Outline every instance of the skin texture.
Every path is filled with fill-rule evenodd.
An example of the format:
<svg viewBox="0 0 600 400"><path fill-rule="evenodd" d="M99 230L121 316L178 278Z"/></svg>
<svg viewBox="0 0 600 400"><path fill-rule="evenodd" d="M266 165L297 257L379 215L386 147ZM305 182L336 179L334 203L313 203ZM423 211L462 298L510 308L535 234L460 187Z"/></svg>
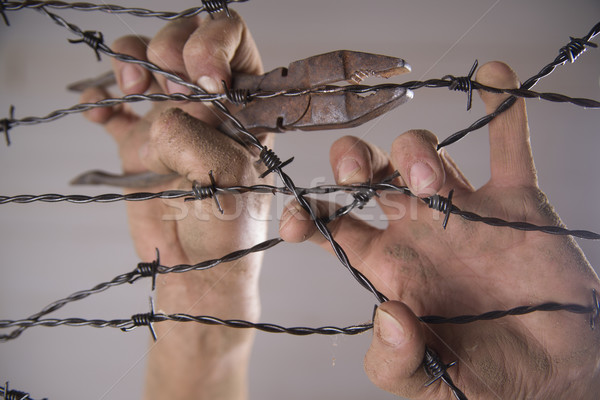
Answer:
<svg viewBox="0 0 600 400"><path fill-rule="evenodd" d="M193 180L204 186L210 184L208 173L213 171L217 185L255 184L264 169L247 150L213 128L220 122L212 108L199 104L157 104L146 116L135 115L128 107L97 109L87 113L88 119L104 125L118 145L125 174L150 171L163 174L176 174L175 180L146 189L150 191L184 188L190 190ZM130 229L138 255L146 262L155 259L155 247L160 250L161 263L168 266L220 257L235 250L251 247L266 238L266 221L270 198L264 195L239 195L219 198L225 214L220 215L213 201L184 202L180 200L152 201L127 205ZM159 340L150 346L145 395L145 399L242 399L247 397L246 370L253 339L253 331L201 326L197 324L160 323L155 327ZM234 12L231 20L220 14L211 19L191 18L168 23L152 40L129 37L120 38L111 47L116 51L151 61L164 69L175 73L212 91L219 90L221 79L229 83L232 71L254 74L262 73L262 65L253 39L239 16ZM258 280L262 255L255 254L235 262L223 264L213 270L157 276L156 309L165 312L257 320L259 315ZM113 66L121 91L127 94L150 92L186 92L186 88L171 84L137 66L114 62ZM85 91L81 101L96 101L110 96L105 90L97 88ZM270 146L272 139L266 136L261 139ZM126 192L137 191L130 187Z"/></svg>
<svg viewBox="0 0 600 400"><path fill-rule="evenodd" d="M374 340L365 358L365 371L376 385L395 394L417 399L453 399L448 387L438 381L426 389L423 385L428 379L422 367L425 344L435 350L446 363L457 359L458 364L448 371L454 381L471 399L592 399L600 390L600 329L590 330L589 317L561 312L541 313L461 326L424 326L414 316L429 314L453 316L551 301L591 304L591 288L600 289L600 282L573 239L490 227L452 217L445 232L441 227L441 217L418 201L398 194L383 194L377 200L391 221L385 230L378 230L348 215L331 223L330 228L356 267L392 300L380 306L375 316ZM491 180L475 191L444 150L436 152L437 137L427 131L410 131L396 138L389 154L354 137L340 138L331 149L331 162L338 184L380 180L397 169L404 178L397 181L423 196L455 190L454 202L463 209L511 220L554 225L561 222L539 189L530 147L524 101L520 100L512 108L490 124ZM147 190L190 188L192 181L209 184L208 171L213 171L218 185L255 184L262 169L248 151L212 128L219 120L211 109L199 104L158 104L143 118L126 107L96 109L86 114L90 120L104 125L117 142L125 173L178 173L177 180ZM153 260L156 246L161 250L161 264L193 263L252 246L265 238L269 198L246 195L220 198L226 215L220 217L213 202L156 201L127 204L131 231L138 254L145 261ZM156 327L159 339L149 353L145 399L246 399L247 364L254 334L250 331L185 324L160 323ZM263 70L256 47L242 20L235 13L233 20L219 14L214 20L195 18L171 22L151 40L128 37L117 40L113 50L148 60L214 92L222 79L229 82L232 71L259 74ZM257 287L261 255L253 255L208 271L158 276L156 310L251 320L258 320L259 306ZM126 94L149 92L187 92L186 88L178 87L135 66L114 63L120 89ZM280 232L285 241L296 242L309 239L329 250L329 246L294 202L282 214ZM488 63L478 71L477 80L493 87L517 87L519 82L510 68L502 63ZM83 94L83 102L97 101L110 95L102 89L90 89ZM483 92L482 98L489 113L499 104L503 97ZM332 205L317 203L323 216ZM263 137L264 143L271 147L272 137Z"/></svg>
<svg viewBox="0 0 600 400"><path fill-rule="evenodd" d="M594 399L600 391L600 331L590 329L589 315L576 315L563 312L540 312L525 316L461 325L426 326L416 319L416 315L436 315L449 316L474 314L551 301L592 305L592 288L599 290L600 282L576 243L570 238L491 227L451 217L447 229L442 229L442 217L415 199L396 194L383 196L377 201L390 220L386 230L376 229L349 215L330 224L334 237L344 247L352 263L383 293L391 299L376 311L373 340L365 359L365 371L376 385L395 394L416 399L455 399L448 387L440 381L424 388L428 378L422 366L425 345L435 350L444 362L459 361L448 373L460 389L471 399ZM537 185L536 172L532 156L524 100L520 101L490 124L491 179L476 191L455 165L445 150L436 151L437 139L430 131L408 131L393 141L390 154L354 137L344 137L333 144L330 154L331 164L338 182L348 184L381 179L397 169L403 178L398 181L422 196L438 193L445 196L454 188L454 203L462 209L514 221L526 221L543 225L561 224L560 220ZM283 215L280 232L284 239L293 242L309 239L330 251L330 247L295 203L291 203ZM518 87L518 78L504 63L494 62L481 67L477 75L478 81L493 87ZM492 112L505 97L488 93L481 93L487 112ZM323 216L331 205L319 203Z"/></svg>

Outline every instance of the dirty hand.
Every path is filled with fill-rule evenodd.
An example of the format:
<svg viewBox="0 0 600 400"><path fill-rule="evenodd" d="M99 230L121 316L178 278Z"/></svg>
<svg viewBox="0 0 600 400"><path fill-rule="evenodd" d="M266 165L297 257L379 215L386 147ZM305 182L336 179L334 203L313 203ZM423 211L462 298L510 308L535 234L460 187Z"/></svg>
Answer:
<svg viewBox="0 0 600 400"><path fill-rule="evenodd" d="M390 301L381 305L376 312L373 341L365 359L365 371L376 385L395 394L416 399L454 399L449 387L439 380L428 387L423 386L429 379L422 365L426 345L437 352L443 362L458 361L448 372L455 384L471 399L593 399L600 391L600 329L590 330L590 316L559 312L543 312L463 325L424 325L415 317L426 315L455 316L550 302L592 304L592 289L600 290L600 281L572 238L493 227L452 216L445 231L440 215L416 199L400 194L381 193L377 201L390 222L386 229L379 230L349 215L330 223L329 228L352 262ZM389 156L374 146L353 137L342 138L332 145L330 156L337 183L348 184L381 180L397 169L403 178L400 182L422 197L438 193L446 196L454 188L454 203L462 209L511 221L525 221L541 225L560 225L560 220L539 188L532 156L524 100L519 100L512 108L495 119L489 126L491 170L490 181L477 190L472 187L445 151L436 151L437 139L431 132L411 130L395 139ZM285 209L280 228L281 236L288 241L296 242L308 239L331 251L329 243L315 230L314 225L295 202ZM518 78L508 66L498 62L486 64L478 71L477 80L492 87L518 87ZM492 112L505 97L484 92L481 96L488 112ZM332 210L331 204L318 203L323 216Z"/></svg>
<svg viewBox="0 0 600 400"><path fill-rule="evenodd" d="M125 173L156 172L162 174L176 173L174 181L143 190L190 189L193 181L209 186L209 171L213 171L217 186L256 184L262 171L249 151L214 128L220 122L214 109L201 103L156 103L147 115L140 116L127 106L92 110L86 114L89 119L103 125L116 141ZM220 214L213 200L184 202L180 200L157 200L127 204L130 227L137 252L143 261L155 259L155 247L160 250L161 264L169 266L181 263L193 264L251 246L264 240L270 199L264 195L220 196L224 215ZM146 398L242 398L245 394L244 375L253 333L198 326L197 324L155 324L159 340L150 354ZM221 91L221 80L230 83L232 72L262 74L262 64L255 44L243 20L233 10L231 19L221 12L213 19L196 17L177 20L168 24L151 40L133 36L120 38L112 46L114 51L151 61L162 69L171 72L212 92ZM236 262L223 264L211 270L159 276L157 280L157 308L166 313L182 313L254 320L259 312L257 287L261 256L254 254ZM187 89L133 64L114 62L113 67L120 89L126 94L145 93L190 93ZM85 102L97 101L109 97L107 90L96 88L85 91L81 99ZM270 145L271 137L262 136L263 143Z"/></svg>

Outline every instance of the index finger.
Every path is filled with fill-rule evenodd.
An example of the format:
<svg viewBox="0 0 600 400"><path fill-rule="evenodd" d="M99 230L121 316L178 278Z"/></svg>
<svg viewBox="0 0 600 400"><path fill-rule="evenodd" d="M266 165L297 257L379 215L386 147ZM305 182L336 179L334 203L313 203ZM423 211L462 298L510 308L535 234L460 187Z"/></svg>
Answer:
<svg viewBox="0 0 600 400"><path fill-rule="evenodd" d="M527 119L525 103L523 99L517 99L514 105L495 118L489 125L490 149L491 178L490 183L502 186L537 186L537 180L530 142L530 134ZM500 62L490 62L481 67L477 73L477 81L486 85L499 88L516 88L520 85L516 73L507 65ZM493 112L508 96L481 91L481 96L488 114Z"/></svg>
<svg viewBox="0 0 600 400"><path fill-rule="evenodd" d="M232 71L258 75L263 73L263 68L259 53L251 34L242 18L235 12L230 10L231 17L227 17L224 13L217 14L214 19L207 18L203 20L190 37L184 47L183 54L184 61L189 78L194 82L208 91L213 93L222 91L221 81L230 83Z"/></svg>

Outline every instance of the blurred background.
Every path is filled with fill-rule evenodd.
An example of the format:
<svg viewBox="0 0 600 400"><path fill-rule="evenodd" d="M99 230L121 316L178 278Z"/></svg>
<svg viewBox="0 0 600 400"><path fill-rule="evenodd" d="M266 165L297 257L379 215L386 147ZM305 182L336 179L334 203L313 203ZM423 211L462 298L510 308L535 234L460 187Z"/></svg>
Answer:
<svg viewBox="0 0 600 400"><path fill-rule="evenodd" d="M581 37L600 19L600 4L597 0L560 2L507 0L448 1L350 0L254 0L233 6L246 20L262 53L266 71L292 61L336 49L350 49L402 57L412 65L412 74L394 78L393 82L466 75L475 59L481 64L495 59L510 63L523 81L538 72L572 36ZM138 261L129 238L123 203L82 205L33 203L0 206L0 319L16 319L28 316L54 300L134 269ZM33 398L68 399L107 399L140 398L149 336L145 328L124 335L120 330L62 327L30 329L14 342L0 344L0 382L10 381L11 387L29 392ZM64 90L69 82L97 75L110 69L107 57L98 63L88 46L67 44L68 32L34 10L7 12L11 27L0 24L0 118L7 116L11 103L16 107L16 117L45 115L52 110L77 104L77 95ZM362 359L371 339L370 333L355 337L302 337L257 333L250 374L251 399L395 399L373 386L363 374ZM349 325L369 321L375 299L357 284L333 257L310 245L281 245L266 253L261 281L262 321L289 326ZM600 231L600 214L595 203L600 194L596 160L600 139L600 111L532 100L528 104L533 149L542 187L568 227ZM55 193L97 194L116 191L112 188L70 187L68 181L84 170L99 169L118 172L120 167L114 144L102 130L76 115L48 124L12 129L12 146L0 145L0 195ZM276 149L281 158L297 157L286 170L300 186L334 182L328 159L329 145L337 138L351 133L388 149L395 136L411 128L429 129L443 138L475 121L485 113L476 95L470 112L465 111L466 94L442 89L420 89L412 101L374 121L352 130L286 134L279 137ZM147 311L150 282L144 281L112 289L64 308L55 317L124 318ZM600 100L600 50L589 49L575 64L563 66L534 89ZM130 33L151 36L164 24L161 20L68 11L55 12L84 29L103 31L107 43ZM487 132L482 129L447 149L476 188L489 179ZM176 11L199 5L191 1L125 0L121 5ZM592 265L600 265L599 243L579 241ZM276 199L270 237L277 236L277 217L286 199ZM364 214L379 226L385 226L372 206Z"/></svg>

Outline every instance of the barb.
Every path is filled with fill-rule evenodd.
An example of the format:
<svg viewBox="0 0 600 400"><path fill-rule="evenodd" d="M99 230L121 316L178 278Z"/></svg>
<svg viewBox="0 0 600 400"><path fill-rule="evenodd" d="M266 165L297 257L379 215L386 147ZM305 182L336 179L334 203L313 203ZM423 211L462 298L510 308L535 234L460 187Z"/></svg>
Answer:
<svg viewBox="0 0 600 400"><path fill-rule="evenodd" d="M212 20L214 18L213 14L218 13L225 10L227 16L231 19L231 15L228 9L226 0L201 0L204 6L204 8L209 14Z"/></svg>
<svg viewBox="0 0 600 400"><path fill-rule="evenodd" d="M581 54L585 51L585 46L597 47L595 44L588 42L593 38L600 33L600 21L584 37L577 39L572 38L570 43L559 50L559 55L550 63L543 68L535 75L530 78L521 85L521 88L529 90L541 79L549 75L559 66L565 64L567 60L573 62ZM516 101L516 96L511 96L501 103L494 112L481 118L468 127L453 134L448 137L437 146L437 150L456 142L464 137L471 132L479 129L488 124L497 116L512 106Z"/></svg>
<svg viewBox="0 0 600 400"><path fill-rule="evenodd" d="M131 317L131 325L126 327L119 328L124 332L128 332L140 326L148 326L155 343L157 340L157 336L153 326L153 323L155 319L154 304L152 297L150 297L150 312L143 314L136 314Z"/></svg>
<svg viewBox="0 0 600 400"><path fill-rule="evenodd" d="M449 364L444 364L435 351L426 346L425 349L423 364L425 370L430 379L424 386L429 386L440 379L451 388L453 394L457 400L467 400L466 395L456 386L447 372L448 368L456 364L456 361Z"/></svg>
<svg viewBox="0 0 600 400"><path fill-rule="evenodd" d="M91 47L94 51L96 55L98 61L101 61L100 51L100 47L104 45L104 38L102 33L97 31L83 31L80 39L68 39L69 43L75 44L80 43L84 43Z"/></svg>
<svg viewBox="0 0 600 400"><path fill-rule="evenodd" d="M15 390L11 390L9 387L9 383L7 380L4 387L0 386L0 394L4 400L33 400L30 396L30 394L22 391ZM46 400L48 399L44 399L42 400Z"/></svg>
<svg viewBox="0 0 600 400"><path fill-rule="evenodd" d="M10 24L7 16L5 12L6 10L5 0L0 0L0 15L2 18L6 26L10 26Z"/></svg>
<svg viewBox="0 0 600 400"><path fill-rule="evenodd" d="M7 146L10 146L11 142L10 139L9 130L12 128L14 120L14 107L15 106L11 105L9 111L9 118L5 118L1 120L0 121L0 130L4 133L6 141Z"/></svg>
<svg viewBox="0 0 600 400"><path fill-rule="evenodd" d="M224 215L224 211L222 208L219 200L217 196L217 188L212 169L209 173L209 176L211 183L209 186L199 186L195 180L193 183L193 190L194 196L186 198L184 201L188 201L201 200L209 198L214 198L215 202L220 213Z"/></svg>
<svg viewBox="0 0 600 400"><path fill-rule="evenodd" d="M295 195L288 187L278 187L269 185L237 186L223 188L215 187L214 182L209 186L200 186L195 184L192 191L173 190L154 193L146 192L141 192L126 194L105 194L96 196L51 194L6 196L0 196L0 204L17 203L25 204L39 201L52 203L65 201L79 204L83 204L95 202L106 203L121 201L143 201L157 199L174 199L184 197L188 200L199 200L216 197L218 193L227 194L248 192ZM492 226L509 228L526 231L536 231L554 235L571 236L591 240L600 240L600 234L587 230L572 230L559 226L542 226L526 222L510 221L494 217L485 217L469 211L465 211L452 204L452 190L447 198L438 194L421 199L427 206L444 214L443 228L446 229L450 214L455 214L468 221L479 222ZM376 184L346 185L323 185L310 188L295 187L297 195L332 193L338 191L344 191L352 194L355 199L351 204L341 207L330 216L325 218L318 218L325 224L350 212L355 208L361 209L379 191L395 191L416 198L405 186L398 186L391 183L397 176L397 172L391 176ZM219 202L217 207L222 210Z"/></svg>
<svg viewBox="0 0 600 400"><path fill-rule="evenodd" d="M97 4L82 2L71 3L60 1L39 1L28 0L24 1L4 1L4 9L7 11L16 11L27 8L36 9L44 8L59 9L69 9L86 12L95 11L99 11L111 14L129 14L136 17L150 17L165 20L172 20L193 17L203 12L211 12L205 5L188 9L180 12L155 11L142 8L131 8L108 4ZM224 7L231 3L241 3L249 0L220 0L219 3L224 3Z"/></svg>
<svg viewBox="0 0 600 400"><path fill-rule="evenodd" d="M442 80L449 80L451 83L449 87L450 90L461 91L468 93L467 106L467 110L470 110L472 105L472 92L473 90L472 79L471 79L478 65L478 61L476 59L475 61L466 77L455 77L451 75L447 75L442 78Z"/></svg>

